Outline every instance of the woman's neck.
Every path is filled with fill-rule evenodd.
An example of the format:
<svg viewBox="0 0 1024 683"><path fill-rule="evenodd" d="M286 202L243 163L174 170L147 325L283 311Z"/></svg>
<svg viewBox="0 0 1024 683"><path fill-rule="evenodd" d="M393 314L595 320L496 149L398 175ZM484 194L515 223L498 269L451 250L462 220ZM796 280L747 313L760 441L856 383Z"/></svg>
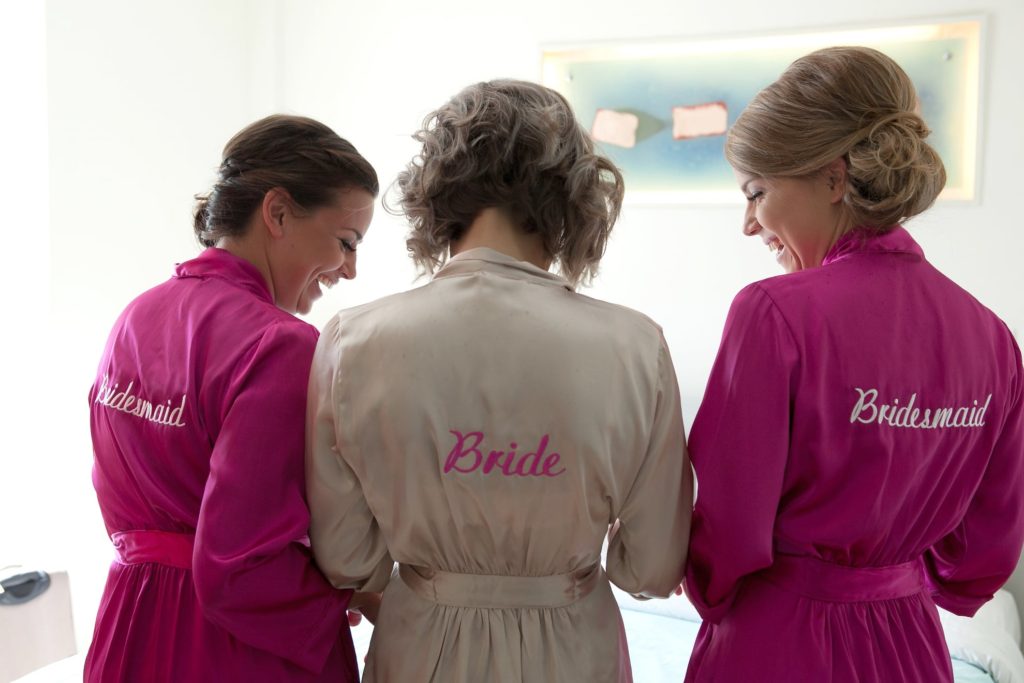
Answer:
<svg viewBox="0 0 1024 683"><path fill-rule="evenodd" d="M483 247L491 249L521 261L527 262L546 270L550 267L552 259L546 250L541 235L537 233L527 233L504 212L494 207L483 209L460 238L450 244L450 252L452 256L470 249Z"/></svg>
<svg viewBox="0 0 1024 683"><path fill-rule="evenodd" d="M276 290L266 237L266 228L258 216L254 216L243 234L231 236L223 236L216 242L215 246L251 263L261 274L272 296L276 300Z"/></svg>

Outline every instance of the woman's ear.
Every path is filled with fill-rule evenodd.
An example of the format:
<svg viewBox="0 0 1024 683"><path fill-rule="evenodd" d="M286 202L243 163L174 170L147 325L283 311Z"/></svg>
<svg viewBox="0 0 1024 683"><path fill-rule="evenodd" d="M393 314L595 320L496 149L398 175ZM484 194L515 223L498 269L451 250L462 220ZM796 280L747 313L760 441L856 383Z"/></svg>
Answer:
<svg viewBox="0 0 1024 683"><path fill-rule="evenodd" d="M283 236L285 219L291 208L291 199L287 191L278 186L267 191L263 198L261 205L261 216L271 236L277 238Z"/></svg>
<svg viewBox="0 0 1024 683"><path fill-rule="evenodd" d="M826 183L829 194L830 202L834 204L842 201L846 194L847 178L847 163L844 157L838 157L824 167L822 171L823 177Z"/></svg>

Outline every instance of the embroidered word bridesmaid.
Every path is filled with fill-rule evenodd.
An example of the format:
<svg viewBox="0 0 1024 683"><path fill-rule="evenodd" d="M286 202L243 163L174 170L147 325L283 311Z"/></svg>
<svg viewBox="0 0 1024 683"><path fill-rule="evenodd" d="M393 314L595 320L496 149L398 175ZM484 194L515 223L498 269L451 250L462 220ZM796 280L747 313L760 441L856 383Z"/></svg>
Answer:
<svg viewBox="0 0 1024 683"><path fill-rule="evenodd" d="M798 681L934 683L952 680L951 666L935 605L970 616L1006 581L1018 561L1024 536L1024 380L1019 349L1004 322L930 264L902 223L930 207L945 183L944 165L929 144L911 80L893 60L871 48L827 48L799 59L750 103L729 132L725 151L747 200L743 232L762 240L788 274L753 283L736 296L690 441L698 482L686 583L688 593L705 620L692 655L686 681Z"/></svg>
<svg viewBox="0 0 1024 683"><path fill-rule="evenodd" d="M368 229L378 185L375 171L352 145L315 120L274 115L242 129L225 147L217 183L196 205L195 232L206 249L200 256L177 266L174 277L130 302L111 332L90 397L95 464L93 478L105 524L116 549L85 667L85 681L357 681L358 671L346 618L351 592L335 590L313 565L308 545L308 511L304 495L304 420L308 371L318 335L315 329L292 314L308 312L324 287L356 276L356 248Z"/></svg>
<svg viewBox="0 0 1024 683"><path fill-rule="evenodd" d="M519 81L493 81L468 87L431 115L418 136L423 150L398 179L402 205L413 227L407 244L416 262L435 275L425 286L340 313L325 328L316 351L311 378L308 466L312 545L317 560L335 586L385 591L363 675L365 681L512 682L628 681L631 672L622 623L608 580L633 594L670 595L682 577L693 490L674 368L659 326L635 311L577 294L573 287L596 272L624 193L620 173L595 150L564 98L546 87ZM602 544L611 527L606 574L600 565Z"/></svg>

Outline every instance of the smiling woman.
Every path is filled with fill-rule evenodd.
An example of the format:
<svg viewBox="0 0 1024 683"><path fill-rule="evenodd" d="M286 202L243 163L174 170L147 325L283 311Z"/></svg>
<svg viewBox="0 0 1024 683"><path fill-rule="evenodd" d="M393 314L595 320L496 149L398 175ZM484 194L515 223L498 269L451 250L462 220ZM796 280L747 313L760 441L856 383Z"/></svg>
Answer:
<svg viewBox="0 0 1024 683"><path fill-rule="evenodd" d="M788 273L821 264L830 248L840 236L850 228L850 220L847 214L837 209L837 203L831 199L836 193L835 182L823 177L827 171L806 178L762 177L736 170L736 177L747 200L743 226L744 234L760 236L771 251L775 252L777 261Z"/></svg>
<svg viewBox="0 0 1024 683"><path fill-rule="evenodd" d="M744 234L761 236L787 272L820 266L839 237L855 228L881 234L930 208L946 181L945 165L926 140L931 133L918 112L917 94L908 75L892 60L869 48L834 48L795 62L783 77L757 94L729 131L725 152L748 203L743 226Z"/></svg>
<svg viewBox="0 0 1024 683"><path fill-rule="evenodd" d="M1016 341L1000 318L934 268L901 223L929 208L944 184L945 173L916 111L913 84L892 58L865 47L823 49L800 58L753 100L729 133L726 152L748 201L742 230L765 241L787 273L751 284L735 296L716 361L689 438L698 487L686 582L688 593L704 619L685 681L953 681L936 606L969 617L991 598L1015 569L1024 537L1024 371Z"/></svg>
<svg viewBox="0 0 1024 683"><path fill-rule="evenodd" d="M350 144L319 122L299 117L274 116L258 121L234 137L225 147L219 181L208 195L196 197L195 232L203 246L221 248L252 263L261 273L277 306L291 313L309 313L314 300L320 297L319 281L329 286L341 279L350 279L356 276L356 247L365 235L373 214L373 202L379 188L375 172Z"/></svg>
<svg viewBox="0 0 1024 683"><path fill-rule="evenodd" d="M179 266L171 279L136 298L121 315L110 334L90 396L95 486L102 514L117 558L110 570L85 667L86 681L314 680L355 681L359 675L345 618L352 592L334 590L315 567L305 541L309 517L303 493L304 417L308 372L317 338L316 329L292 315L309 311L324 286L356 277L356 249L371 221L378 184L375 171L353 146L320 122L293 116L270 116L242 130L225 147L218 180L210 192L197 198L194 229L206 251Z"/></svg>
<svg viewBox="0 0 1024 683"><path fill-rule="evenodd" d="M311 210L298 206L285 189L274 187L267 192L258 212L253 214L249 227L242 236L231 235L219 238L217 246L246 259L261 270L277 306L291 313L307 314L321 294L320 284L331 287L341 279L353 279L356 275L356 250L366 233L373 214L374 195L358 186L337 191L327 204Z"/></svg>

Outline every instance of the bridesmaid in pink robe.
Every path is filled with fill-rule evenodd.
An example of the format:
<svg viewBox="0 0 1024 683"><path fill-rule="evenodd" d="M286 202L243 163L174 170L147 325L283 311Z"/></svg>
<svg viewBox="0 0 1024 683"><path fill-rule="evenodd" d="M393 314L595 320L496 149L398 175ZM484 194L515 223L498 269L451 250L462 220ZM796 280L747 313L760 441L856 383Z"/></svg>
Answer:
<svg viewBox="0 0 1024 683"><path fill-rule="evenodd" d="M101 511L115 551L85 667L85 681L357 681L358 672L346 615L352 591L336 591L313 564L307 538L309 515L304 492L304 418L308 373L317 339L317 330L293 315L308 312L324 286L356 276L356 247L367 231L378 186L375 170L352 146L320 122L293 116L270 116L242 130L226 145L216 185L197 205L195 230L206 251L177 267L173 278L136 298L119 317L108 340L90 396L91 425L95 459L93 478Z"/></svg>
<svg viewBox="0 0 1024 683"><path fill-rule="evenodd" d="M931 265L901 223L929 207L946 182L942 162L925 140L929 131L917 113L914 86L895 61L866 48L832 48L803 57L753 100L730 131L725 151L748 202L743 232L762 239L788 273L746 286L735 298L702 404L691 431L690 446L698 483L685 586L704 619L685 680L693 682L887 681L933 683L952 680L951 665L935 607L970 616L1006 581L1017 563L1024 538L1024 380L1020 351L1004 322Z"/></svg>

